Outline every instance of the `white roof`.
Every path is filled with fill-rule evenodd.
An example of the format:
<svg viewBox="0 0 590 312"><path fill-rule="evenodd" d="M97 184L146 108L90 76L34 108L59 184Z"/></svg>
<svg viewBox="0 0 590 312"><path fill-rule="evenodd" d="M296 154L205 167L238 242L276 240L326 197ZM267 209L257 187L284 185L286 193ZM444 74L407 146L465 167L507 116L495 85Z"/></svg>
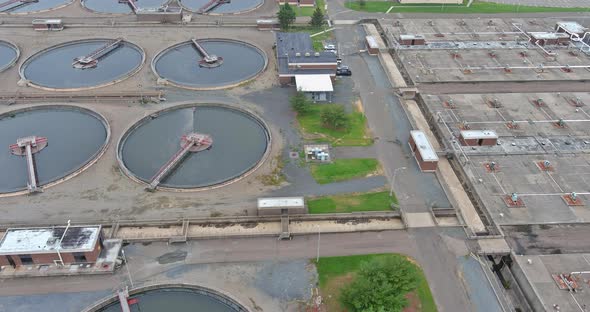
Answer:
<svg viewBox="0 0 590 312"><path fill-rule="evenodd" d="M377 42L373 36L366 36L366 40L370 48L379 48L379 46Z"/></svg>
<svg viewBox="0 0 590 312"><path fill-rule="evenodd" d="M460 132L461 136L465 139L481 139L498 138L498 137L495 131L491 130L464 130Z"/></svg>
<svg viewBox="0 0 590 312"><path fill-rule="evenodd" d="M569 37L567 34L563 33L543 32L529 32L529 33L533 38L538 39L552 39L565 38Z"/></svg>
<svg viewBox="0 0 590 312"><path fill-rule="evenodd" d="M66 227L63 226L59 227L37 228L18 228L8 229L0 242L0 255L17 254L33 254L55 252L59 244ZM59 249L62 252L85 251L89 251L93 250L99 236L101 227L97 226L70 226L64 236Z"/></svg>
<svg viewBox="0 0 590 312"><path fill-rule="evenodd" d="M304 92L333 92L333 87L330 75L324 74L315 74L311 75L295 75L296 84L297 90L300 90Z"/></svg>
<svg viewBox="0 0 590 312"><path fill-rule="evenodd" d="M258 198L258 209L271 208L281 208L304 207L304 197L272 197L270 198Z"/></svg>
<svg viewBox="0 0 590 312"><path fill-rule="evenodd" d="M585 32L587 28L583 26L576 22L570 22L558 22L557 24L562 28L567 31L571 33L583 33Z"/></svg>
<svg viewBox="0 0 590 312"><path fill-rule="evenodd" d="M401 40L416 39L423 39L425 38L421 35L405 34L401 34L400 37Z"/></svg>
<svg viewBox="0 0 590 312"><path fill-rule="evenodd" d="M60 19L35 19L31 22L34 24L61 24L62 22L62 20Z"/></svg>
<svg viewBox="0 0 590 312"><path fill-rule="evenodd" d="M416 130L412 130L410 133L413 139L413 140L417 147L423 161L438 161L438 157L434 149L423 131Z"/></svg>

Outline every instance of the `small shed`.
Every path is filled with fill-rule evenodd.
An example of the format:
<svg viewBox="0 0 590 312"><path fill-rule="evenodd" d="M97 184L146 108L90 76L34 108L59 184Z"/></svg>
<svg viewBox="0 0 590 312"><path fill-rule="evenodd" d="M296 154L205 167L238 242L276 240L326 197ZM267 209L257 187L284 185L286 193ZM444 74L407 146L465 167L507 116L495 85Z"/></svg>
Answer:
<svg viewBox="0 0 590 312"><path fill-rule="evenodd" d="M495 131L491 130L464 130L460 132L459 139L462 145L467 146L491 146L497 144L498 136Z"/></svg>
<svg viewBox="0 0 590 312"><path fill-rule="evenodd" d="M409 145L420 168L424 172L432 172L436 171L439 158L424 132L417 130L413 130L410 132Z"/></svg>
<svg viewBox="0 0 590 312"><path fill-rule="evenodd" d="M403 35L400 35L400 42L398 42L402 45L426 45L424 36L420 35L405 34L401 34Z"/></svg>
<svg viewBox="0 0 590 312"><path fill-rule="evenodd" d="M329 100L331 103L332 95L333 91L334 91L330 75L326 74L308 74L304 75L295 75L295 78L297 90L304 92L311 100L324 102Z"/></svg>
<svg viewBox="0 0 590 312"><path fill-rule="evenodd" d="M259 216L270 215L278 215L287 214L291 215L298 214L307 214L307 208L303 197L271 197L269 198L258 198L258 205L257 210Z"/></svg>
<svg viewBox="0 0 590 312"><path fill-rule="evenodd" d="M63 24L61 19L33 19L32 23L34 30L41 31L59 31L64 29Z"/></svg>
<svg viewBox="0 0 590 312"><path fill-rule="evenodd" d="M379 52L379 45L376 40L373 36L366 36L365 40L367 48L368 53L371 55L377 55Z"/></svg>

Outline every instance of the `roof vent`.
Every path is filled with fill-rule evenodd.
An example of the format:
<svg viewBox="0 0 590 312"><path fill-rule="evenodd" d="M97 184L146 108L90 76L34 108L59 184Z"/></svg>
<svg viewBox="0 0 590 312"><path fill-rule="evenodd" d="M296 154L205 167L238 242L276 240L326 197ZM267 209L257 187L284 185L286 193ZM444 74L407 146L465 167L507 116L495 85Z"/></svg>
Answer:
<svg viewBox="0 0 590 312"><path fill-rule="evenodd" d="M306 52L305 55L307 57L311 56L312 55L308 52Z"/></svg>
<svg viewBox="0 0 590 312"><path fill-rule="evenodd" d="M317 58L318 56L319 58L320 54L319 52L315 52L314 54Z"/></svg>
<svg viewBox="0 0 590 312"><path fill-rule="evenodd" d="M297 52L295 54L296 57L300 57L301 55L301 53Z"/></svg>

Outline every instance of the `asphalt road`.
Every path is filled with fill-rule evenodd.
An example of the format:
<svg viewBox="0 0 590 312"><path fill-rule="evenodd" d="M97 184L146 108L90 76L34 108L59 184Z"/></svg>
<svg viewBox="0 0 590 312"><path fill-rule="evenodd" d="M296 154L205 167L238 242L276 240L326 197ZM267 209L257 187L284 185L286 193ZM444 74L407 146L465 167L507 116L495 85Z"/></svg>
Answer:
<svg viewBox="0 0 590 312"><path fill-rule="evenodd" d="M493 307L493 293L483 284L481 279L466 280L462 276L483 276L480 266L463 266L468 251L464 241L465 235L461 229L457 228L452 229L424 228L407 231L393 231L335 234L319 234L320 257L378 253L401 253L411 256L422 266L428 280L440 312L494 311L478 305L478 301L470 300L475 296L486 300L479 300ZM314 259L317 255L318 235L296 236L292 241L278 241L274 238L229 239L192 241L187 244L169 245L162 243L155 243L148 245L137 244L124 247L130 263L129 267L136 285L145 282L162 280L161 276L176 278L177 272L182 272L195 265L203 264L277 262L304 259ZM113 275L34 279L34 284L31 279L0 280L0 311L8 304L13 305L26 302L31 309L43 305L45 301L55 303L62 296L72 303L77 303L76 298L87 300L92 292L98 298L118 287L127 279L126 270L121 269ZM38 295L32 305L29 296ZM172 254L183 255L174 260ZM157 259L169 259L162 263L158 263ZM21 310L27 312L33 310Z"/></svg>

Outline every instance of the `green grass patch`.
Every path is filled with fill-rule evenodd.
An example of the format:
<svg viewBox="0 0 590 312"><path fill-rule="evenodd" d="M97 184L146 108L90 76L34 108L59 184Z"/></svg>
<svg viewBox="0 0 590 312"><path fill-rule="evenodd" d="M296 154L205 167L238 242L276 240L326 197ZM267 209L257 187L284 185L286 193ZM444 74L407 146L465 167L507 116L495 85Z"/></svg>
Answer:
<svg viewBox="0 0 590 312"><path fill-rule="evenodd" d="M339 289L344 286L347 281L350 282L355 273L358 271L362 262L369 261L376 258L395 257L401 257L408 261L412 262L417 268L418 274L416 277L418 280L418 286L416 292L421 304L419 311L424 312L438 312L425 276L420 267L416 265L414 261L403 255L397 254L375 254L373 255L361 255L337 257L322 257L316 265L319 279L319 284L323 299L329 296L332 298L338 298L339 294ZM328 307L328 311L337 311L341 310L336 300L327 300Z"/></svg>
<svg viewBox="0 0 590 312"><path fill-rule="evenodd" d="M349 194L321 197L307 200L309 213L313 214L332 213L344 213L364 211L390 211L392 203L397 203L395 196L389 197L389 191L384 191L380 192L376 192L359 194Z"/></svg>
<svg viewBox="0 0 590 312"><path fill-rule="evenodd" d="M380 167L378 162L376 159L368 158L353 158L349 159L337 159L333 162L328 164L311 164L311 173L314 179L320 184L324 184L348 180L350 179L364 177L370 174L376 173Z"/></svg>
<svg viewBox="0 0 590 312"><path fill-rule="evenodd" d="M300 113L297 117L298 122L305 138L318 142L327 142L334 146L368 146L373 144L373 138L368 135L368 130L366 124L366 118L363 113L356 111L350 114L349 113L350 124L348 129L338 130L330 129L323 127L320 116L322 105L313 105L311 111L302 115Z"/></svg>
<svg viewBox="0 0 590 312"><path fill-rule="evenodd" d="M423 4L401 4L388 1L367 1L363 7L358 1L346 2L345 6L350 9L359 11L372 12L387 12L391 6L395 7L389 13L441 13L464 14L474 14L481 13L485 14L504 13L531 13L554 12L573 12L590 11L590 8L546 7L515 5L481 1L475 0L468 8L465 4L469 1L465 0L463 5L447 4L443 5Z"/></svg>
<svg viewBox="0 0 590 312"><path fill-rule="evenodd" d="M316 6L320 7L320 10L325 13L324 9L325 5L325 0L316 0L316 2L315 6L311 7L303 7L292 5L291 6L296 14L296 16L312 16Z"/></svg>

